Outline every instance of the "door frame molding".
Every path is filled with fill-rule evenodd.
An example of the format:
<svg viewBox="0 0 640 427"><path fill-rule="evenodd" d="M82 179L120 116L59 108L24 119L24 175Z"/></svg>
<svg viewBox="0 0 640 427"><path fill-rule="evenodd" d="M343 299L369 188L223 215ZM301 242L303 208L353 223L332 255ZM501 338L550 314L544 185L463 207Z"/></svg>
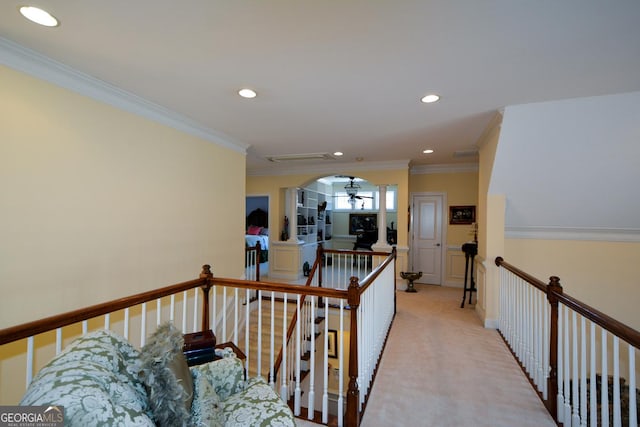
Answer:
<svg viewBox="0 0 640 427"><path fill-rule="evenodd" d="M413 271L413 260L414 240L414 212L415 198L422 196L438 196L442 198L442 203L441 210L442 220L440 234L442 239L441 248L441 272L440 287L446 282L446 264L448 247L447 242L448 214L448 207L447 192L410 192L410 207L409 230L409 237L410 237L408 258L411 271Z"/></svg>

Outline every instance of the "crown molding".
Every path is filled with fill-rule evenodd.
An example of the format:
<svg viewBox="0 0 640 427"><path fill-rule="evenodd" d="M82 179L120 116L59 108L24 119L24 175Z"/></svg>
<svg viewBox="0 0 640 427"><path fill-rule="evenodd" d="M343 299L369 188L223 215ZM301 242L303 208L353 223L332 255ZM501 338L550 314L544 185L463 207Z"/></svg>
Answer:
<svg viewBox="0 0 640 427"><path fill-rule="evenodd" d="M426 174L447 173L479 172L479 165L476 163L462 163L460 164L447 164L425 165L418 165L410 167L410 175Z"/></svg>
<svg viewBox="0 0 640 427"><path fill-rule="evenodd" d="M247 176L282 176L300 174L325 174L330 175L356 171L385 170L395 170L408 169L410 160L406 160L371 162L355 162L351 163L335 162L327 160L326 164L304 165L294 165L292 166L283 164L277 168L272 167L258 168L247 168Z"/></svg>
<svg viewBox="0 0 640 427"><path fill-rule="evenodd" d="M187 117L89 75L81 72L32 50L26 48L5 38L0 37L0 63L6 66L104 103L119 109L124 110L205 140L246 155L249 145L235 141L230 137L207 128Z"/></svg>
<svg viewBox="0 0 640 427"><path fill-rule="evenodd" d="M505 229L505 237L513 239L563 240L602 241L629 242L640 242L640 229L604 228L584 228L562 227L522 227L507 226Z"/></svg>

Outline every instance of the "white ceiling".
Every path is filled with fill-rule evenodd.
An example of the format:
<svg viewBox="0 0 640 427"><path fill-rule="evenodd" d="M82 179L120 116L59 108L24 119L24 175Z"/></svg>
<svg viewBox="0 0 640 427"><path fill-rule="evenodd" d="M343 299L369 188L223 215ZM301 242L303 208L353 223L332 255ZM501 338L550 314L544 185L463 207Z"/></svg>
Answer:
<svg viewBox="0 0 640 427"><path fill-rule="evenodd" d="M547 0L525 1L503 0L339 0L222 1L126 0L93 1L79 0L38 0L36 5L47 9L61 20L59 28L42 28L23 19L16 10L27 1L3 0L0 4L0 36L190 118L240 144L250 145L246 161L249 172L288 166L263 159L269 155L342 151L346 155L336 163L353 162L361 156L362 162L410 160L412 165L476 162L475 158L453 158L454 151L472 149L494 113L509 105L640 90L640 0ZM241 99L235 92L244 85L255 89L259 95L255 100ZM423 104L418 100L429 91L439 93L443 99L437 104ZM425 147L436 151L428 156L421 153Z"/></svg>

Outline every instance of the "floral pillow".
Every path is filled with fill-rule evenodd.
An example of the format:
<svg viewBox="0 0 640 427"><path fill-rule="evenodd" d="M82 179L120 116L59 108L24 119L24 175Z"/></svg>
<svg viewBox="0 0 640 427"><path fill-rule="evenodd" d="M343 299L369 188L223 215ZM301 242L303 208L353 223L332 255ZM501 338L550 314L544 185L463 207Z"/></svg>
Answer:
<svg viewBox="0 0 640 427"><path fill-rule="evenodd" d="M129 426L154 426L153 421L148 416L147 396L143 385L138 378L139 362L138 357L139 353L123 338L109 331L100 330L78 338L40 370L33 380L19 405L50 405L63 406L65 413L65 423L69 425L96 426L124 425Z"/></svg>
<svg viewBox="0 0 640 427"><path fill-rule="evenodd" d="M188 425L190 416L193 394L193 380L183 353L183 347L184 341L182 333L172 323L168 322L159 327L149 338L146 345L141 349L141 377L146 387L150 405L155 422L160 426L167 426Z"/></svg>
<svg viewBox="0 0 640 427"><path fill-rule="evenodd" d="M194 385L194 397L191 410L191 420L193 426L199 426L220 427L225 425L225 417L221 407L220 399L218 395L215 391L215 387L207 376L203 375L201 371L196 369L192 369Z"/></svg>

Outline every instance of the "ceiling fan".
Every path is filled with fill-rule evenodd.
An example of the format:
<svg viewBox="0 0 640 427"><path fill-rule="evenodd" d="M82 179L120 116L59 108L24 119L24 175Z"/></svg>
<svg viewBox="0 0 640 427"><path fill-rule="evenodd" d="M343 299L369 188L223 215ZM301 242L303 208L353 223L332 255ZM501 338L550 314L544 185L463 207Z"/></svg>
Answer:
<svg viewBox="0 0 640 427"><path fill-rule="evenodd" d="M349 198L348 202L349 202L352 208L355 208L356 200L362 200L366 198L369 199L375 198L371 196L366 196L358 195L358 191L362 187L357 183L355 181L355 177L351 176L338 176L336 177L348 178L349 180L348 184L344 188L346 193ZM338 195L333 197L339 197Z"/></svg>

